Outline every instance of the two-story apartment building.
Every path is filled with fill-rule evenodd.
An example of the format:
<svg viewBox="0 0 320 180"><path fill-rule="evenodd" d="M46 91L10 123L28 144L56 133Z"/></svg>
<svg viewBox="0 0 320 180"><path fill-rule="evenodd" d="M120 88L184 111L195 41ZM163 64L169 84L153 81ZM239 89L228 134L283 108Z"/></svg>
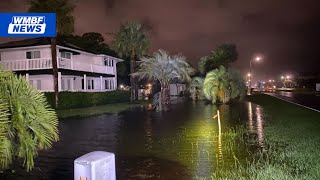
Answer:
<svg viewBox="0 0 320 180"><path fill-rule="evenodd" d="M58 81L59 91L83 91L88 92L111 91L117 89L117 73L116 64L124 60L103 54L95 54L82 49L66 42L57 42ZM24 76L33 87L41 91L54 91L52 68L51 47L49 38L33 38L0 44L0 66L7 70L13 71L17 74Z"/></svg>

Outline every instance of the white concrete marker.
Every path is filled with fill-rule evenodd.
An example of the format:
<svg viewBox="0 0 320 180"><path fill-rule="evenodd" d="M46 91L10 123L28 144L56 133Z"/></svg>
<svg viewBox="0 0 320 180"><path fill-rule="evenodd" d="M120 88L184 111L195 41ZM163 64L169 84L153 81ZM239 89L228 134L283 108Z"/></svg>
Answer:
<svg viewBox="0 0 320 180"><path fill-rule="evenodd" d="M95 151L84 155L78 158L74 161L74 180L114 180L116 179L115 166L115 155L112 153L101 151Z"/></svg>

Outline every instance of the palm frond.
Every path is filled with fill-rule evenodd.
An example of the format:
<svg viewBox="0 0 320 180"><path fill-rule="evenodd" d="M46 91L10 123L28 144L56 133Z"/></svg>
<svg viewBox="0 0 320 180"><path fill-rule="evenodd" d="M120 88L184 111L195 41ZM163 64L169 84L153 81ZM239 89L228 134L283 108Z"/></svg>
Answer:
<svg viewBox="0 0 320 180"><path fill-rule="evenodd" d="M6 167L11 162L12 156L16 155L19 157L24 159L24 164L27 171L31 170L34 166L34 162L33 160L37 155L38 150L51 148L53 142L57 142L59 138L58 133L58 120L55 112L48 104L44 94L32 88L24 78L20 76L19 77L11 73L0 70L0 81L1 85L0 90L0 94L3 98L2 99L7 106L7 112L9 115L9 122L5 134L4 143L0 145L2 148L2 145L6 147L0 154L1 157L7 157L6 163L1 163ZM11 144L16 144L16 147L11 154L9 153L12 146Z"/></svg>

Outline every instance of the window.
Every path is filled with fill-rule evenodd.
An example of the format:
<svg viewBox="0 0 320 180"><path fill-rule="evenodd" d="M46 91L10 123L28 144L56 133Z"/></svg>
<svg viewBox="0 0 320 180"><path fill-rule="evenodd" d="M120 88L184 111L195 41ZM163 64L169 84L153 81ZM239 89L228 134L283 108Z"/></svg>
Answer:
<svg viewBox="0 0 320 180"><path fill-rule="evenodd" d="M92 84L90 85L92 85L92 89L94 89L94 80L91 80Z"/></svg>
<svg viewBox="0 0 320 180"><path fill-rule="evenodd" d="M90 89L91 89L91 83L90 82L92 81L88 80L87 81L87 88Z"/></svg>
<svg viewBox="0 0 320 180"><path fill-rule="evenodd" d="M108 80L105 80L105 89L109 89L109 84Z"/></svg>
<svg viewBox="0 0 320 180"><path fill-rule="evenodd" d="M84 79L82 79L82 89L84 89Z"/></svg>
<svg viewBox="0 0 320 180"><path fill-rule="evenodd" d="M67 81L67 90L71 90L71 80L69 78Z"/></svg>
<svg viewBox="0 0 320 180"><path fill-rule="evenodd" d="M33 80L29 80L29 83L32 88L33 86Z"/></svg>
<svg viewBox="0 0 320 180"><path fill-rule="evenodd" d="M29 59L35 59L40 58L40 51L27 51L26 54L26 58Z"/></svg>
<svg viewBox="0 0 320 180"><path fill-rule="evenodd" d="M62 58L71 59L71 53L69 52L61 52L61 56Z"/></svg>
<svg viewBox="0 0 320 180"><path fill-rule="evenodd" d="M37 89L40 90L41 90L41 80L37 80Z"/></svg>
<svg viewBox="0 0 320 180"><path fill-rule="evenodd" d="M112 68L114 65L114 61L112 59L111 63L112 61Z"/></svg>
<svg viewBox="0 0 320 180"><path fill-rule="evenodd" d="M110 80L109 82L109 86L111 90L112 89L112 85Z"/></svg>
<svg viewBox="0 0 320 180"><path fill-rule="evenodd" d="M64 90L65 90L65 80L63 79L61 79L61 89Z"/></svg>

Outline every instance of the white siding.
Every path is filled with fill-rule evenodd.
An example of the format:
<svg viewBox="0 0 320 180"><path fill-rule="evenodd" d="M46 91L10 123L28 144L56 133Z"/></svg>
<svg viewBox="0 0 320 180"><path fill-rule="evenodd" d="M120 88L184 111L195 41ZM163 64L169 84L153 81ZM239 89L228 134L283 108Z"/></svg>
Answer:
<svg viewBox="0 0 320 180"><path fill-rule="evenodd" d="M29 51L40 51L40 54L41 58L51 58L51 51L50 47L47 47L43 48L32 48L18 49L4 50L0 50L1 52L1 59L2 61L11 60L20 60L27 59L26 56L26 52Z"/></svg>
<svg viewBox="0 0 320 180"><path fill-rule="evenodd" d="M53 75L29 75L29 83L31 80L32 84L32 85L36 90L39 85L38 83L40 80L41 84L41 89L38 90L45 91L53 91L54 87L53 89Z"/></svg>

